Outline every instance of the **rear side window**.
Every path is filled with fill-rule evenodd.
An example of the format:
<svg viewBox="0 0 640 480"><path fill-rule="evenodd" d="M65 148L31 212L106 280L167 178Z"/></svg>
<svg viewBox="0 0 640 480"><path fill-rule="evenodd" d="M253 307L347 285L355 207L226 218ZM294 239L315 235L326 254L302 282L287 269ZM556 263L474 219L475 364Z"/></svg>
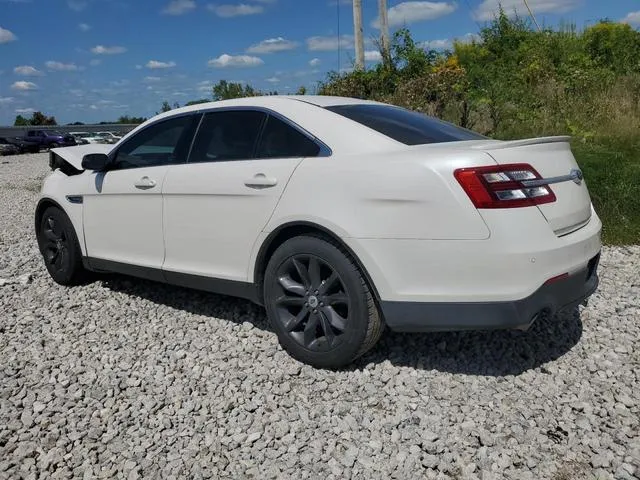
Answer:
<svg viewBox="0 0 640 480"><path fill-rule="evenodd" d="M239 111L224 111L207 113L202 121L191 152L189 162L208 162L252 159L259 134L266 117L265 113L254 111Z"/></svg>
<svg viewBox="0 0 640 480"><path fill-rule="evenodd" d="M256 155L257 158L277 158L300 157L312 157L317 156L320 151L320 147L315 142L299 131L273 115L269 115Z"/></svg>
<svg viewBox="0 0 640 480"><path fill-rule="evenodd" d="M356 105L346 105L325 107L329 110L366 126L404 144L413 145L485 139L487 138L477 133L420 113L389 105L360 104Z"/></svg>

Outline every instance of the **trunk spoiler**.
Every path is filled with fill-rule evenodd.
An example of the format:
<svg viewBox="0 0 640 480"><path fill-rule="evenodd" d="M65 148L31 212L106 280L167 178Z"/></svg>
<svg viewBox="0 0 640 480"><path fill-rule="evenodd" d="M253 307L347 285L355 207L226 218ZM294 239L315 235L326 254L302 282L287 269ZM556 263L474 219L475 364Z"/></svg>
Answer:
<svg viewBox="0 0 640 480"><path fill-rule="evenodd" d="M569 136L549 136L544 137L507 141L496 140L494 141L483 141L473 145L469 148L481 150L496 150L509 148L556 143L562 143L569 142L572 138Z"/></svg>

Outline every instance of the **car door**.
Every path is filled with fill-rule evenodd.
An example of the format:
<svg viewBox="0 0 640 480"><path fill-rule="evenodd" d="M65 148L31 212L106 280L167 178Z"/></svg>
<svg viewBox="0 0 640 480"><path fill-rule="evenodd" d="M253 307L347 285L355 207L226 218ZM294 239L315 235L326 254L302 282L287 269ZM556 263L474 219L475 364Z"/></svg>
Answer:
<svg viewBox="0 0 640 480"><path fill-rule="evenodd" d="M87 254L92 267L135 274L156 279L162 279L161 270L164 254L162 206L162 187L169 165L185 163L199 117L193 114L174 117L154 123L133 136L113 153L112 166L105 172L97 172L92 174L90 191L83 198L83 221Z"/></svg>
<svg viewBox="0 0 640 480"><path fill-rule="evenodd" d="M166 257L163 268L166 278L175 283L184 276L171 277L172 272L236 281L246 281L251 251L258 236L268 222L294 170L305 156L316 156L321 148L310 137L281 118L257 110L222 110L206 113L201 123L187 164L170 166L163 188Z"/></svg>

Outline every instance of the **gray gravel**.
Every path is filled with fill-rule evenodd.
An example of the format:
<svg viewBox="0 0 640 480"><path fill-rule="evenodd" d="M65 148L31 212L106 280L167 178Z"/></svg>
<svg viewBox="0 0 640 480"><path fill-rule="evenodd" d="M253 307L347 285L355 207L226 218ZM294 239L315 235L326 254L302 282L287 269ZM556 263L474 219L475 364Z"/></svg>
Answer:
<svg viewBox="0 0 640 480"><path fill-rule="evenodd" d="M528 479L628 479L640 477L640 346L640 247L605 248L601 264L601 287L586 309L539 322L528 332L459 333L423 335L386 334L378 347L350 369L340 372L317 371L293 361L278 345L261 309L246 302L122 277L105 278L84 287L62 288L48 278L34 242L32 214L38 186L47 170L45 154L0 158L0 383L0 478L320 478L324 480L349 478Z"/></svg>

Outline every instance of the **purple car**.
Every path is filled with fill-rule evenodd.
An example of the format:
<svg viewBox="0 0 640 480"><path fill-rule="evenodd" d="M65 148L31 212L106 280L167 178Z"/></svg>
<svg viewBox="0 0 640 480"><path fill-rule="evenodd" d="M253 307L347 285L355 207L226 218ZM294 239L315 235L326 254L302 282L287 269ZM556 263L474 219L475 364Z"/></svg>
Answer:
<svg viewBox="0 0 640 480"><path fill-rule="evenodd" d="M29 141L33 142L34 141L40 145L40 148L52 148L72 146L78 145L74 137L68 134L63 134L57 131L43 130L29 130L24 138Z"/></svg>

